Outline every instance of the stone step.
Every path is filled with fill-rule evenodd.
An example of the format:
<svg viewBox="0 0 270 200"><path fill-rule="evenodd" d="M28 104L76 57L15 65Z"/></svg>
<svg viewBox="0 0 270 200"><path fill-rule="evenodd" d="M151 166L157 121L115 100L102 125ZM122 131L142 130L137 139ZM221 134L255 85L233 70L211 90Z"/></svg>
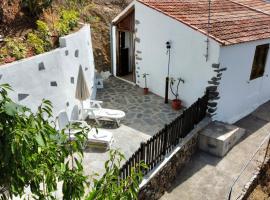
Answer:
<svg viewBox="0 0 270 200"><path fill-rule="evenodd" d="M240 128L234 125L226 124L221 122L215 121L210 123L207 127L200 132L199 139L199 147L200 149L209 153L216 156L221 157L225 156L230 149L238 142L245 133L245 129Z"/></svg>

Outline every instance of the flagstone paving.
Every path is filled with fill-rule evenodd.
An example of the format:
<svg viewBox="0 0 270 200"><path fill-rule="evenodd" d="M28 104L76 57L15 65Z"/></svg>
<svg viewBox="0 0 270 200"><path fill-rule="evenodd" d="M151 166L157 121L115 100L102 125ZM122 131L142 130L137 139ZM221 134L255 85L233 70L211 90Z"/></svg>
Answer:
<svg viewBox="0 0 270 200"><path fill-rule="evenodd" d="M179 115L181 114L181 111L173 111L169 103L168 105L164 104L164 99L154 94L144 95L143 94L141 89L117 78L112 77L104 81L104 89L98 89L96 99L103 101L102 107L107 108L123 110L126 114L126 118L121 121L120 127L117 127L115 123L109 122L101 121L101 128L108 130L113 134L114 140L111 149L119 149L127 159L139 148L141 143L147 141L152 136L164 127L165 124L170 122ZM85 149L83 163L85 170L85 174L90 175L94 173L103 174L104 172L104 162L109 159L108 151L103 151L95 149ZM89 123L95 123L93 121Z"/></svg>
<svg viewBox="0 0 270 200"><path fill-rule="evenodd" d="M126 117L121 123L127 126L151 136L152 136L156 133L163 128L166 123L170 123L174 119L181 114L182 111L175 111L171 108L171 104L164 104L164 99L156 95L151 93L147 95L143 95L142 89L119 79L114 77L110 77L110 78L104 81L104 89L98 89L96 99L105 102L101 105L105 108L118 109L122 110L126 113Z"/></svg>

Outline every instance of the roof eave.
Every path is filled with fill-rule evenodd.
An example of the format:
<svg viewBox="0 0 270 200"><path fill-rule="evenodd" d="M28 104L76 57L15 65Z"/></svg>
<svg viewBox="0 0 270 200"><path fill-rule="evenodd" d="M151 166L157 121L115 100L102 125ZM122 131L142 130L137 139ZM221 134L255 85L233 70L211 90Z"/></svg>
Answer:
<svg viewBox="0 0 270 200"><path fill-rule="evenodd" d="M125 9L112 20L112 24L114 25L116 24L133 10L135 6L135 1L137 0L133 0Z"/></svg>

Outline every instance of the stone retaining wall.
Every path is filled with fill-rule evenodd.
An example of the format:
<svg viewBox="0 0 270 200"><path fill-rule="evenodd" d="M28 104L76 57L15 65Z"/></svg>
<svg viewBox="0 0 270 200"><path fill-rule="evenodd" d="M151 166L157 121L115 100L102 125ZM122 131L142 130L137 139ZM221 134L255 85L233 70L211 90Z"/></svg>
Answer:
<svg viewBox="0 0 270 200"><path fill-rule="evenodd" d="M149 179L141 188L139 195L139 200L156 200L160 198L167 190L171 188L172 184L175 179L177 175L182 169L190 160L193 154L197 151L198 147L199 132L211 121L209 119L205 119L185 138L183 142L180 146L176 148L176 151L172 153L172 154L166 162L160 169L156 169L156 173L152 178L149 174Z"/></svg>
<svg viewBox="0 0 270 200"><path fill-rule="evenodd" d="M61 110L65 110L71 115L75 105L80 103L75 98L75 92L79 68L81 66L82 66L86 79L87 83L92 94L92 99L95 99L94 71L95 71L90 28L90 25L85 24L80 30L59 39L60 47L51 51L31 57L0 66L0 84L6 83L10 84L13 89L9 94L13 101L26 106L33 110L35 112L43 99L49 99L54 105L53 113L56 116Z"/></svg>
<svg viewBox="0 0 270 200"><path fill-rule="evenodd" d="M256 171L251 179L245 186L243 189L243 193L241 197L238 199L242 200L246 200L257 186L260 182L259 182L265 175L265 174L270 167L270 157L268 157L265 162L263 166L257 171Z"/></svg>

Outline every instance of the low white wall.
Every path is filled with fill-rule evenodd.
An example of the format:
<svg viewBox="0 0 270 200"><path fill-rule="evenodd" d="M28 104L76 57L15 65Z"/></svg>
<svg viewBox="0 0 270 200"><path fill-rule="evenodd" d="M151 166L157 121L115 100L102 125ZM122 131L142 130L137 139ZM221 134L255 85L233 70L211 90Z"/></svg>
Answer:
<svg viewBox="0 0 270 200"><path fill-rule="evenodd" d="M270 99L270 61L269 57L270 53L268 55L264 76L250 81L250 77L256 46L258 45L270 43L270 40L261 40L252 42L229 46L222 47L220 53L220 63L222 67L226 67L228 69L223 74L220 86L219 85L220 99L218 102L218 106L217 115L215 119L229 123L233 123L252 112L259 106Z"/></svg>
<svg viewBox="0 0 270 200"><path fill-rule="evenodd" d="M170 76L176 78L180 77L185 80L185 84L180 84L179 91L180 99L182 99L185 106L189 106L198 99L197 98L203 95L210 79L212 78L214 74L211 65L218 62L219 52L219 45L215 40L210 40L209 59L207 62L205 57L206 51L206 36L179 22L169 17L138 2L133 2L135 5L135 29L138 31L135 33L136 41L135 45L136 63L136 82L140 87L144 88L144 80L141 74L146 73L150 74L148 78L148 86L151 92L163 97L165 96L165 79L167 75L168 57L166 54L166 41L172 41ZM170 99L174 98L170 91ZM114 73L116 67L114 64Z"/></svg>
<svg viewBox="0 0 270 200"><path fill-rule="evenodd" d="M11 85L14 91L10 93L13 100L29 107L34 111L35 111L40 104L43 98L52 101L54 108L54 116L61 110L66 109L70 115L74 105L79 102L75 99L75 91L77 80L79 66L82 65L90 91L94 91L94 62L90 29L90 25L84 25L79 31L64 37L60 38L60 48L56 49L52 51L29 58L0 66L0 83L7 83Z"/></svg>

